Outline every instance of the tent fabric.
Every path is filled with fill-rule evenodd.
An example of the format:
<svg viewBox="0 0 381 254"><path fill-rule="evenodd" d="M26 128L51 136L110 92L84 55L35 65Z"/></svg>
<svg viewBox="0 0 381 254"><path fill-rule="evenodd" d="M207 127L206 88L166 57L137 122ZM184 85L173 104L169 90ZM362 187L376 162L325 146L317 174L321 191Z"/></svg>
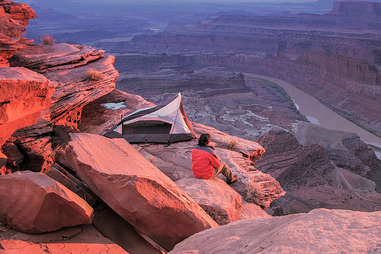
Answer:
<svg viewBox="0 0 381 254"><path fill-rule="evenodd" d="M183 106L181 93L179 93L172 101L167 104L157 106L138 110L124 117L123 119L114 130L116 132L122 135L130 142L135 143L145 142L160 143L164 143L178 142L182 140L189 140L195 137L195 135L191 123L187 117Z"/></svg>

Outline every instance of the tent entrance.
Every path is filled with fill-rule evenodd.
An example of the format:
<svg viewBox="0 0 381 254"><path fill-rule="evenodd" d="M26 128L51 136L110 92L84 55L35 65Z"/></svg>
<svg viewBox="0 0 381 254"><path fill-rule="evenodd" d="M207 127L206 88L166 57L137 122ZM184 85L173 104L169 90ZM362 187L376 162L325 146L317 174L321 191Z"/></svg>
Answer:
<svg viewBox="0 0 381 254"><path fill-rule="evenodd" d="M131 123L127 125L123 125L122 130L122 135L145 134L147 135L152 134L169 134L172 127L172 124L167 123L162 121L147 120L143 120L137 122Z"/></svg>

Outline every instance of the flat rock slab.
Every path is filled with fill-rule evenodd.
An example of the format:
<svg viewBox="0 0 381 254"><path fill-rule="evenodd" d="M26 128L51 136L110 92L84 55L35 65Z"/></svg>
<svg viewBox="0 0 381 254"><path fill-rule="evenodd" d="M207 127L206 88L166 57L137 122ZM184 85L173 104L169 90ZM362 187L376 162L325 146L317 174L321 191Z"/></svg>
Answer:
<svg viewBox="0 0 381 254"><path fill-rule="evenodd" d="M229 223L237 220L240 216L242 205L242 199L240 195L233 189L223 181L217 178L207 180L192 178L183 178L175 183L181 188L207 212L217 223L221 225Z"/></svg>
<svg viewBox="0 0 381 254"><path fill-rule="evenodd" d="M193 234L212 227L217 226L216 222L207 215L199 205L195 202L170 179L148 161L124 139L110 139L92 134L70 134L71 140L66 147L65 152L58 156L59 161L75 171L78 175L89 187L97 195L125 220L135 227L137 231L147 235L165 249L172 249L175 244Z"/></svg>
<svg viewBox="0 0 381 254"><path fill-rule="evenodd" d="M0 254L18 254L22 253L33 254L45 254L49 253L54 254L66 254L70 253L91 254L128 254L128 252L106 238L91 225L86 225L65 229L51 233L39 234L26 234L13 231L4 227L0 226Z"/></svg>
<svg viewBox="0 0 381 254"><path fill-rule="evenodd" d="M311 253L370 253L375 254L381 252L381 228L380 224L381 216L381 212L374 212L370 213L341 210L316 209L306 214L301 214L239 221L213 229L207 230L194 235L182 242L178 244L170 254L188 254L192 253L225 254L243 253L247 254L256 253L294 253L298 254Z"/></svg>
<svg viewBox="0 0 381 254"><path fill-rule="evenodd" d="M14 57L14 64L32 69L38 72L43 73L50 71L65 70L85 65L90 62L101 58L105 55L103 50L98 50L89 46L77 45L61 43L50 45L34 45L21 50L16 53Z"/></svg>
<svg viewBox="0 0 381 254"><path fill-rule="evenodd" d="M21 232L34 233L39 233L55 231L64 227L69 227L84 224L90 224L92 220L93 209L82 199L77 195L59 183L44 174L27 171L23 172L18 172L0 177L0 221Z"/></svg>
<svg viewBox="0 0 381 254"><path fill-rule="evenodd" d="M158 168L170 178L175 181L185 178L189 178L193 177L192 166L192 149L196 146L196 141L190 141L188 142L180 142L172 144L170 146L158 144L142 145L135 145L146 159L150 161Z"/></svg>

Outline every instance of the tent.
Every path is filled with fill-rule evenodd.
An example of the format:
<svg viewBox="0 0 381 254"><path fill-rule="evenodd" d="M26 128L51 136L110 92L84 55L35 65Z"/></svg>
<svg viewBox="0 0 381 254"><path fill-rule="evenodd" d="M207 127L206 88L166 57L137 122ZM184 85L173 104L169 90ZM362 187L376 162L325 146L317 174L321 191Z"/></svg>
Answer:
<svg viewBox="0 0 381 254"><path fill-rule="evenodd" d="M123 136L125 139L131 143L171 143L183 141L188 141L196 137L191 124L184 111L181 94L179 93L172 101L167 104L157 106L149 108L140 109L124 117L114 130L116 132Z"/></svg>

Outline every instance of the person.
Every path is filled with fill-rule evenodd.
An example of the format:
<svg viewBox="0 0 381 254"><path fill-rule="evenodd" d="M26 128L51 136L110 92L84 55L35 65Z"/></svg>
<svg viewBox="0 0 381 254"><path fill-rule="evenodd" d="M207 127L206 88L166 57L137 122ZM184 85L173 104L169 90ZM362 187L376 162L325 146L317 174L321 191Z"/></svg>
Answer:
<svg viewBox="0 0 381 254"><path fill-rule="evenodd" d="M205 179L210 179L215 177L221 173L226 177L226 183L231 184L237 181L237 177L233 175L231 170L227 164L221 161L221 159L216 155L214 146L211 144L210 140L211 138L209 134L201 134L198 141L198 145L192 150L192 169L193 173L196 178Z"/></svg>

